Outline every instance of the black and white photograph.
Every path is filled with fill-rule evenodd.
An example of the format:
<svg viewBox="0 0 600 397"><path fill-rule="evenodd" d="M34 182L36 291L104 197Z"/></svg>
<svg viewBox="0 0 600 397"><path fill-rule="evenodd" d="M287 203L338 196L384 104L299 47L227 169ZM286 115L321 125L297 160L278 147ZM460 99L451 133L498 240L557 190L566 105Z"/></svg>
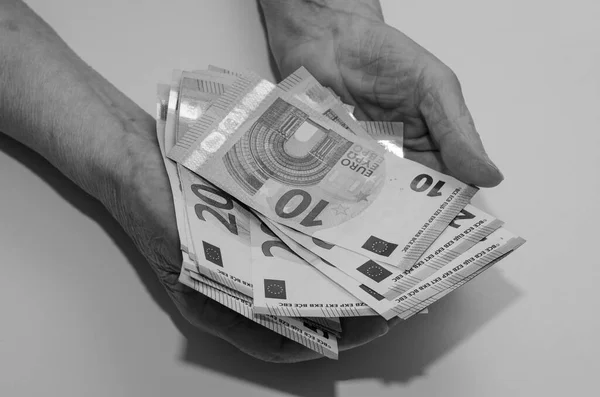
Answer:
<svg viewBox="0 0 600 397"><path fill-rule="evenodd" d="M600 5L592 0L552 1L256 0L0 0L0 397L104 397L223 396L254 397L475 397L597 395L600 322L595 314L600 267L594 248L598 243L600 179Z"/></svg>

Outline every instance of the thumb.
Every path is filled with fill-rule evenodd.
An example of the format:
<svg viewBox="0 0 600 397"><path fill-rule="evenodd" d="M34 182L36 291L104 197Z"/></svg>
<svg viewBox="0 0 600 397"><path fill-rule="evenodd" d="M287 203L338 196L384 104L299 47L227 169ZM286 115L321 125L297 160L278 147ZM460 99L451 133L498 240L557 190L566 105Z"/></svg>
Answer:
<svg viewBox="0 0 600 397"><path fill-rule="evenodd" d="M475 128L473 120L464 100L459 82L455 74L445 66L441 72L434 73L425 78L420 89L420 110L423 115L431 136L439 148L444 163L451 173L463 182L483 187L492 187L497 185L505 178L486 153L479 135Z"/></svg>

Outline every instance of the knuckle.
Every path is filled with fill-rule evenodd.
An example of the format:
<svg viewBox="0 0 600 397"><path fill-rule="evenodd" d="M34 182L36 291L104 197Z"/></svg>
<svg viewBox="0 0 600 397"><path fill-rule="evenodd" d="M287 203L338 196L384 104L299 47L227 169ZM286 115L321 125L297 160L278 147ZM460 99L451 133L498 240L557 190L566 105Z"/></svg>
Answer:
<svg viewBox="0 0 600 397"><path fill-rule="evenodd" d="M444 64L440 64L438 73L440 80L441 80L446 84L450 84L451 86L460 88L460 82L458 77L456 73L449 67Z"/></svg>
<svg viewBox="0 0 600 397"><path fill-rule="evenodd" d="M428 85L437 85L441 83L445 85L450 84L459 86L460 84L457 74L448 66L433 56L428 56L422 63L423 65L421 73L421 80Z"/></svg>

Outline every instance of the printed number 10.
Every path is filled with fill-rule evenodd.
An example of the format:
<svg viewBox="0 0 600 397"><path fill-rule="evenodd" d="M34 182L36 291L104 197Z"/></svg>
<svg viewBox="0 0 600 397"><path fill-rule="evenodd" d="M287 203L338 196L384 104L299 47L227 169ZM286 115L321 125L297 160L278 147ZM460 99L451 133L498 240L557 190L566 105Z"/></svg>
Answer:
<svg viewBox="0 0 600 397"><path fill-rule="evenodd" d="M421 174L414 178L410 185L411 189L416 192L424 192L430 188L434 181L430 175L426 174ZM439 191L445 184L445 182L440 180L431 189L427 194L428 197L433 197L440 196L443 194Z"/></svg>
<svg viewBox="0 0 600 397"><path fill-rule="evenodd" d="M304 213L309 207L312 201L311 195L307 192L301 189L292 189L280 197L276 204L275 209L276 214L280 217L286 219L294 218ZM322 225L322 221L316 219L327 206L329 202L321 199L302 220L300 224L307 227L318 226ZM285 207L289 204L291 200L297 198L298 196L300 200L296 207L288 209Z"/></svg>

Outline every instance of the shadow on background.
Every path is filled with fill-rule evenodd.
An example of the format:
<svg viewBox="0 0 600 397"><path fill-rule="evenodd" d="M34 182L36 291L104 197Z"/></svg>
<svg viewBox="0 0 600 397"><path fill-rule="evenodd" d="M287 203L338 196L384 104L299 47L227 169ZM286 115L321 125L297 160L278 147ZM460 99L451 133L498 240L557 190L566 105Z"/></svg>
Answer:
<svg viewBox="0 0 600 397"><path fill-rule="evenodd" d="M308 362L284 365L267 363L251 358L222 340L200 332L183 319L142 255L137 250L126 234L100 203L85 193L37 154L10 138L0 133L0 151L20 162L48 184L67 201L84 214L99 224L111 238L132 265L154 301L167 313L187 341L181 359L187 363L273 389L300 396L336 396L336 381L359 379L376 379L386 383L406 382L416 377L426 375L427 368L465 340L512 303L519 296L519 292L505 281L498 270L492 269L482 275L474 282L450 294L443 300L431 306L429 315L418 315L398 325L385 336L362 347L341 353L339 361L324 359Z"/></svg>
<svg viewBox="0 0 600 397"><path fill-rule="evenodd" d="M476 281L450 294L439 302L432 305L428 315L417 315L393 328L388 334L364 346L341 353L338 361L325 359L295 364L279 365L260 362L239 352L223 341L216 343L191 333L187 335L188 343L184 355L187 362L267 387L300 396L336 396L336 381L359 379L374 379L387 383L404 383L420 376L426 376L427 368L463 342L517 299L519 292L505 281L498 270L492 269L478 277ZM178 327L185 333L185 327Z"/></svg>

